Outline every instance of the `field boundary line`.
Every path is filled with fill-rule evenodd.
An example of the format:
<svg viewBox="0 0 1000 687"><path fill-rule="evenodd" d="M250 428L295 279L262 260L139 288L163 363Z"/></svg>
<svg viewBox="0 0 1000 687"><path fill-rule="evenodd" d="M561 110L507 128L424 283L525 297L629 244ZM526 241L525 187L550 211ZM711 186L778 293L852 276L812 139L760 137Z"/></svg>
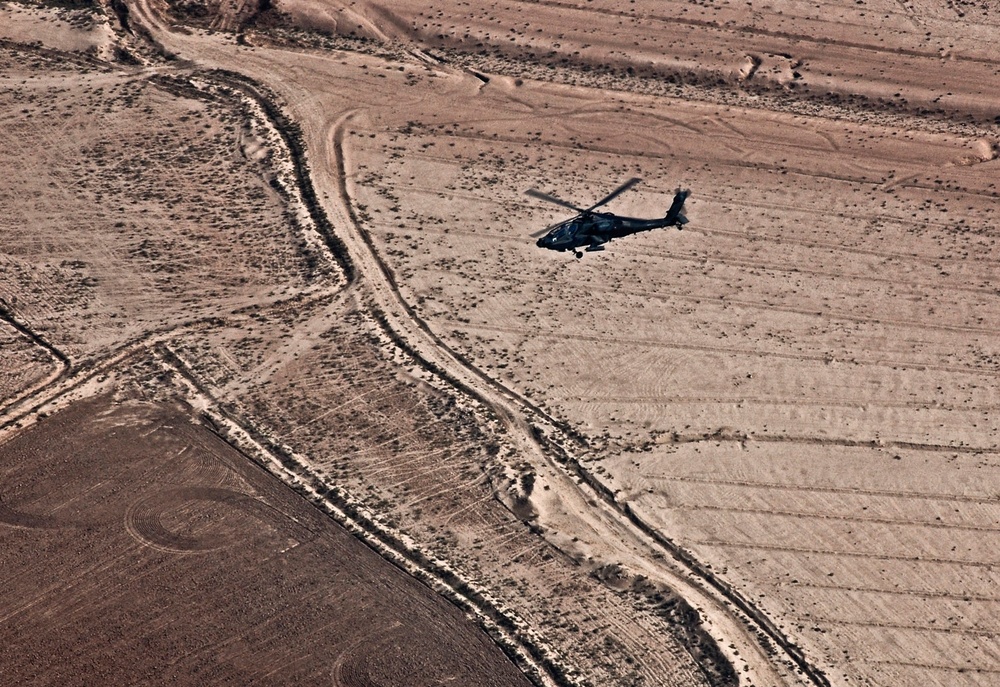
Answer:
<svg viewBox="0 0 1000 687"><path fill-rule="evenodd" d="M492 639L532 681L540 685L562 687L576 684L570 677L572 673L551 650L524 622L487 592L466 581L444 561L425 553L407 536L391 529L379 521L378 517L340 488L327 482L312 471L306 459L253 425L227 411L199 379L190 366L165 342L159 342L149 347L149 351L160 365L178 375L186 386L191 407L198 410L211 430L236 450L264 468L281 482L326 514L379 554L383 558L441 595L476 620Z"/></svg>

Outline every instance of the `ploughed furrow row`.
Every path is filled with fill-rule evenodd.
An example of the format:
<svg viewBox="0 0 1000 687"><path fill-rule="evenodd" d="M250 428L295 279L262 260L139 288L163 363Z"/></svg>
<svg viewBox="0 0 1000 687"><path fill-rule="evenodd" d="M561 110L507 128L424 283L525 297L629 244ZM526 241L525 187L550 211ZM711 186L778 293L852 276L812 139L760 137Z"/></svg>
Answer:
<svg viewBox="0 0 1000 687"><path fill-rule="evenodd" d="M722 396L593 396L586 399L569 395L553 395L552 398L563 401L576 400L594 404L635 404L661 406L703 404L780 406L847 407L858 408L860 401L856 398L818 397L777 397L740 395ZM868 408L886 408L915 409L928 407L925 401L899 401L895 402L885 399L865 399L863 403ZM1000 404L955 405L936 403L933 408L950 411L987 411L1000 410ZM710 440L701 435L694 438L678 436L676 440L679 443ZM822 438L802 437L800 441L822 442ZM793 437L786 437L789 444L797 440ZM957 447L966 450L977 450L973 447ZM779 441L779 438L770 435L772 441ZM937 445L940 450L952 447ZM744 440L740 438L730 438L726 440ZM849 445L858 445L857 441ZM744 438L749 439L749 434Z"/></svg>
<svg viewBox="0 0 1000 687"><path fill-rule="evenodd" d="M846 593L863 594L911 597L923 599L943 599L957 601L972 601L994 603L1000 603L1000 597L991 595L962 592L953 593L949 592L911 589L887 588L866 587L831 583L807 582L796 580L781 584L785 587L803 586L814 589Z"/></svg>
<svg viewBox="0 0 1000 687"><path fill-rule="evenodd" d="M901 526L939 530L952 530L987 533L1000 533L1000 523L996 526L986 526L963 524L955 524L921 520L907 520L872 517L862 517L821 513L815 513L763 508L750 508L735 506L719 506L696 503L672 502L671 508L686 511L706 511L738 515L739 514L757 515L778 518L789 518L795 520L803 520L814 519L852 523Z"/></svg>
<svg viewBox="0 0 1000 687"><path fill-rule="evenodd" d="M815 554L846 558L858 558L884 561L925 562L936 565L975 568L994 570L1000 561L968 560L916 555L888 555L880 553L845 550L822 549L818 548L753 542L730 541L722 539L693 539L684 539L687 546L714 547L747 551L760 550L799 554Z"/></svg>
<svg viewBox="0 0 1000 687"><path fill-rule="evenodd" d="M730 486L802 493L821 493L844 494L904 499L929 500L946 502L950 501L980 504L989 504L1000 503L1000 495L992 494L973 495L958 493L932 492L918 492L903 490L879 490L863 487L811 485L788 483L749 481L676 475L671 475L660 478L668 481ZM962 451L964 447L934 447L928 450L952 452ZM979 449L968 449L970 453L977 454L984 453ZM822 442L820 438L813 442Z"/></svg>
<svg viewBox="0 0 1000 687"><path fill-rule="evenodd" d="M812 307L782 305L767 297L757 300L752 300L726 293L717 294L675 291L668 289L652 291L586 285L589 291L624 296L640 297L652 300L661 300L669 303L690 302L712 309L727 308L742 308L773 313L787 313L830 322L851 322L860 324L885 326L906 330L938 331L942 332L993 335L1000 333L1000 327L988 327L943 323L928 323L916 318L903 319L880 315L859 315L846 310L835 309L823 302ZM700 258L668 257L664 258L705 265L706 259ZM910 293L919 294L926 293L926 289L920 289L904 283L885 281L896 286L913 287ZM980 289L979 293L991 304L996 294ZM900 289L899 299L908 299L909 294ZM709 260L728 265L734 264L724 260ZM789 269L789 273L797 273L795 269ZM441 274L449 274L444 269Z"/></svg>
<svg viewBox="0 0 1000 687"><path fill-rule="evenodd" d="M846 626L870 627L909 631L914 631L920 633L955 634L976 637L992 638L1000 635L1000 629L987 629L944 627L936 627L931 625L904 624L888 622L849 620L826 617L819 615L792 616L793 620L804 624L820 622L824 624ZM992 669L999 673L1000 669Z"/></svg>
<svg viewBox="0 0 1000 687"><path fill-rule="evenodd" d="M542 339L553 341L560 341L564 340L608 344L618 343L641 348L668 349L683 351L718 353L749 358L776 359L803 362L817 362L828 363L833 362L829 354L800 354L763 350L746 347L700 344L608 335L601 336L525 327L496 326L483 323L461 323L460 327L465 329L491 331L514 334L526 340L532 341ZM926 370L954 373L978 373L983 371L978 367L968 366L932 364L900 360L862 359L853 359L849 362L862 366L875 366L883 368ZM971 448L967 450L984 450Z"/></svg>

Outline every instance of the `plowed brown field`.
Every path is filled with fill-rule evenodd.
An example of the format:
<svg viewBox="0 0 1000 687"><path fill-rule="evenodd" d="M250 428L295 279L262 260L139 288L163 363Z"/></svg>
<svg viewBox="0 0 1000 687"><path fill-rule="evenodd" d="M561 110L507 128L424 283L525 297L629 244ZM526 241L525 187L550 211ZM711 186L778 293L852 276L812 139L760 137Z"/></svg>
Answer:
<svg viewBox="0 0 1000 687"><path fill-rule="evenodd" d="M187 683L330 684L341 686L469 684L486 685L528 684L509 660L458 610L384 560L175 406L134 401L118 404L100 396L49 418L0 447L0 479L5 486L0 507L0 546L4 552L4 585L0 595L0 665L5 683L66 685Z"/></svg>

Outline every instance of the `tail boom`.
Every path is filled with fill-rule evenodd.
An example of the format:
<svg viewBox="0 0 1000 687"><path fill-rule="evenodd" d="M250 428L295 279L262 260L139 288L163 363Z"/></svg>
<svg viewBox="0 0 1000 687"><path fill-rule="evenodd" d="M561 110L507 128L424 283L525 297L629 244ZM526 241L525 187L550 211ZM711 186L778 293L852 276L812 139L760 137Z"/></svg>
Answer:
<svg viewBox="0 0 1000 687"><path fill-rule="evenodd" d="M690 190L684 190L678 189L675 195L672 203L665 216L666 226L683 225L689 221L682 212L685 200L690 194Z"/></svg>
<svg viewBox="0 0 1000 687"><path fill-rule="evenodd" d="M690 191L686 190L677 189L677 193L674 196L674 202L670 204L670 208L667 212L665 219L669 228L675 225L683 225L688 223L688 218L684 216L684 202L691 193Z"/></svg>

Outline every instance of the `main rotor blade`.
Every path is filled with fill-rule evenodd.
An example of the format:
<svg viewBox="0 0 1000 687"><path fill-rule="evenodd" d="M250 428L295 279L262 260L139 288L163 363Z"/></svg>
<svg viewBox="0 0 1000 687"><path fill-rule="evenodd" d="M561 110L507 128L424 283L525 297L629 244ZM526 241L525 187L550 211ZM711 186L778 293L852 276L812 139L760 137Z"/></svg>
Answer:
<svg viewBox="0 0 1000 687"><path fill-rule="evenodd" d="M534 238L538 238L542 236L547 234L556 228L566 223L568 221L560 221L551 224L541 229L535 231L530 234L530 237Z"/></svg>
<svg viewBox="0 0 1000 687"><path fill-rule="evenodd" d="M568 202L551 195L539 191L535 189L528 189L525 193L530 196L550 202L573 210L577 212L585 212L585 211Z"/></svg>
<svg viewBox="0 0 1000 687"><path fill-rule="evenodd" d="M625 191L631 188L640 182L641 178L632 178L617 188L604 198L583 212L589 212L609 202Z"/></svg>

